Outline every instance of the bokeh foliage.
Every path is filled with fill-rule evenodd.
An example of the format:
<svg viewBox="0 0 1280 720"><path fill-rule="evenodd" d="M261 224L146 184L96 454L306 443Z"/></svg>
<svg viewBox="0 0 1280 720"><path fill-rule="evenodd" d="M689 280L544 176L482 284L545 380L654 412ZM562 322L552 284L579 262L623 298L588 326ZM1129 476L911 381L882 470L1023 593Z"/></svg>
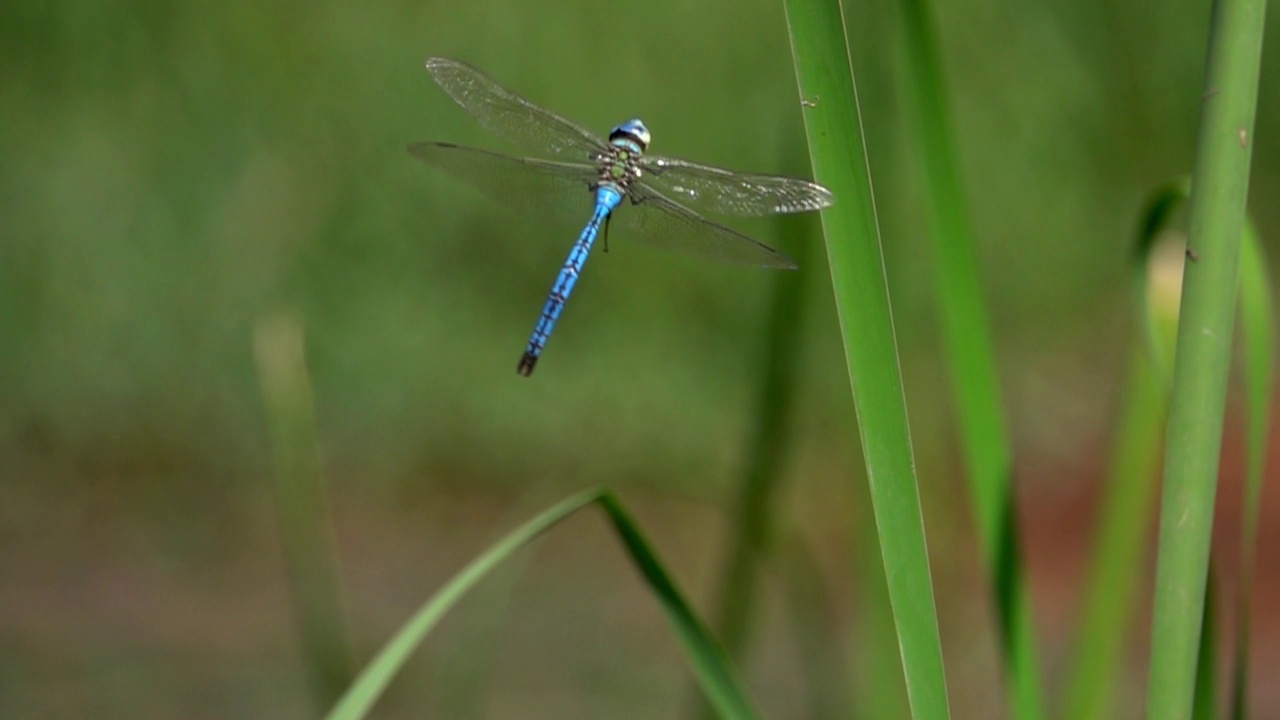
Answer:
<svg viewBox="0 0 1280 720"><path fill-rule="evenodd" d="M594 259L534 379L517 378L513 367L577 222L515 216L410 159L403 146L417 139L442 139L501 148L433 85L421 64L429 54L462 58L545 106L599 129L640 113L654 131L654 150L743 169L792 171L806 161L791 139L802 132L781 4L655 0L641 7L597 2L254 3L14 1L0 5L0 472L36 485L49 477L155 487L204 481L258 482L269 466L268 432L252 364L251 331L262 317L284 311L304 323L327 471L334 481L373 492L386 486L424 495L449 484L506 488L536 482L629 484L706 497L741 469L775 276L769 273L711 266L614 242ZM1133 223L1150 188L1191 167L1209 6L1105 2L998 4L957 0L936 6L959 157L995 338L1024 492L1066 492L1061 485L1099 468L1133 326L1129 266ZM903 81L892 6L874 2L846 7L922 483L961 499L933 300L920 173L895 86ZM852 422L826 273L815 261L807 284L794 426L803 468L849 473ZM1250 206L1263 239L1277 236L1280 151L1275 44L1264 55ZM785 248L820 242L762 222L741 227ZM952 533L965 514L931 514L926 490L926 517Z"/></svg>
<svg viewBox="0 0 1280 720"><path fill-rule="evenodd" d="M656 2L639 14L591 3L485 3L462 12L452 3L345 4L232 2L214 6L159 3L8 3L3 11L0 200L4 215L0 291L5 444L90 456L92 465L250 466L262 462L262 428L247 343L253 320L280 305L297 309L307 326L327 446L343 464L402 479L438 466L496 478L520 469L562 470L557 450L578 437L574 473L650 474L656 467L717 468L743 427L745 379L757 370L770 274L712 267L616 243L594 260L538 379L521 384L509 369L574 228L511 216L404 155L404 143L435 137L498 147L432 85L421 64L428 53L463 57L541 103L599 128L640 112L655 131L655 149L746 169L775 168L784 125L799 125L780 7ZM1076 343L1115 337L1114 305L1125 299L1127 232L1145 189L1189 165L1207 9L1094 3L1009 7L959 2L939 5L939 20L984 274L1018 407L1017 386L1051 370L1044 353L1084 354ZM893 289L909 372L935 348L922 272L918 180L898 127L903 112L891 88L896 59L887 8L873 4L848 9ZM838 383L829 310L808 334L814 426L848 421L841 404L823 400ZM1260 132L1254 196L1274 190L1275 139ZM784 245L814 238L776 239L765 224L745 228ZM1257 126L1265 128L1278 110L1264 102ZM1264 238L1273 209L1257 207Z"/></svg>

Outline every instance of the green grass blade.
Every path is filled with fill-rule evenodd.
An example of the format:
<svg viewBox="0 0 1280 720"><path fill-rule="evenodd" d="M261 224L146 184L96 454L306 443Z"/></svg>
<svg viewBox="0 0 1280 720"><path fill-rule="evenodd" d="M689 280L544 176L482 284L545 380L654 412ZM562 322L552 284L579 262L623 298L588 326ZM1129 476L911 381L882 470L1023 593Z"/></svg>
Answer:
<svg viewBox="0 0 1280 720"><path fill-rule="evenodd" d="M433 704L423 711L423 716L446 718L453 720L471 720L487 717L493 682L508 635L508 622L519 614L512 613L521 583L530 565L530 554L515 553L504 562L504 572L494 573L487 579L485 591L472 596L465 612L453 618L449 642L460 650L450 655L449 663L442 663L433 667L433 681L438 690ZM545 502L542 491L530 488L511 508L504 510L500 519L495 522L497 527L515 526L538 511Z"/></svg>
<svg viewBox="0 0 1280 720"><path fill-rule="evenodd" d="M540 514L501 539L469 564L417 610L368 665L327 716L328 720L354 720L365 716L416 648L443 617L465 594L498 565L538 536L583 507L596 503L605 511L644 578L663 606L690 660L691 665L709 699L724 718L750 720L756 717L744 692L720 648L686 603L647 542L616 499L606 491L595 489L576 494Z"/></svg>
<svg viewBox="0 0 1280 720"><path fill-rule="evenodd" d="M1248 717L1247 692L1252 610L1251 606L1261 494L1266 465L1272 390L1274 383L1274 324L1272 294L1267 274L1267 266L1255 227L1247 222L1241 261L1240 331L1246 410L1246 474L1242 524L1240 578L1237 593L1236 633L1231 695L1231 717L1239 720Z"/></svg>
<svg viewBox="0 0 1280 720"><path fill-rule="evenodd" d="M598 498L602 509L606 512L644 579L656 595L674 628L707 698L722 718L733 720L750 720L757 717L723 651L683 598L636 525L613 495L607 493Z"/></svg>
<svg viewBox="0 0 1280 720"><path fill-rule="evenodd" d="M1137 325L1146 329L1133 344L1114 449L1108 470L1077 636L1064 717L1080 720L1098 720L1114 716L1116 682L1122 677L1125 639L1135 610L1140 575L1133 570L1143 562L1152 512L1157 496L1157 480L1167 415L1169 384L1178 320L1178 286L1184 256L1182 244L1156 246L1174 211L1186 198L1188 184L1182 181L1159 188L1149 202L1136 240L1135 269L1136 307L1143 309Z"/></svg>
<svg viewBox="0 0 1280 720"><path fill-rule="evenodd" d="M602 494L601 490L593 489L576 494L538 515L500 540L470 563L416 611L367 666L327 716L328 720L351 720L364 717L416 648L447 612L473 587L494 568L533 539L584 506L599 500Z"/></svg>
<svg viewBox="0 0 1280 720"><path fill-rule="evenodd" d="M1216 0L1209 42L1209 57L1190 206L1188 263L1184 275L1181 313L1168 425L1155 592L1147 713L1151 719L1173 720L1190 717L1208 560L1239 267L1241 236L1243 232L1266 3L1262 0Z"/></svg>
<svg viewBox="0 0 1280 720"><path fill-rule="evenodd" d="M899 4L909 80L904 92L912 106L918 154L922 162L928 197L927 209L937 262L937 297L961 434L961 444L981 541L993 588L1012 694L1013 717L1029 720L1046 716L1034 640L1034 624L1016 528L1011 456L988 318L980 285L972 231L962 189L932 12L926 0L905 0Z"/></svg>
<svg viewBox="0 0 1280 720"><path fill-rule="evenodd" d="M815 178L833 191L837 202L822 214L833 287L881 547L912 716L920 720L949 717L946 682L923 523L882 253L852 69L845 39L842 11L837 0L786 0L785 4Z"/></svg>
<svg viewBox="0 0 1280 720"><path fill-rule="evenodd" d="M290 583L290 590L300 633L303 659L318 707L329 707L351 680L353 664L345 628L333 542L316 429L314 402L305 359L303 329L296 319L283 315L262 320L255 329L254 351L272 443L278 517Z"/></svg>

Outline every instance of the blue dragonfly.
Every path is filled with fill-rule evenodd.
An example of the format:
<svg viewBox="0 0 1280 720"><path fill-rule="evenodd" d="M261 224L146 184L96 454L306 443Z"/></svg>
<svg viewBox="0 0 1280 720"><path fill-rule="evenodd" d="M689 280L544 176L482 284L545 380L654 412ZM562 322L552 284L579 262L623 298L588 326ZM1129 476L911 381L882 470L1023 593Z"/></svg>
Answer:
<svg viewBox="0 0 1280 720"><path fill-rule="evenodd" d="M615 213L628 237L657 246L681 250L710 260L792 270L796 263L775 249L703 217L698 211L741 216L812 211L831 205L835 198L827 188L805 180L769 175L746 174L683 160L647 154L651 134L641 119L631 119L613 128L606 139L507 90L475 68L453 59L429 58L425 66L439 86L492 133L557 159L517 157L444 142L418 142L407 147L413 156L467 182L499 201L538 211L546 206L593 202L591 214L556 279L517 368L519 375L531 375L574 287L597 236L607 233Z"/></svg>

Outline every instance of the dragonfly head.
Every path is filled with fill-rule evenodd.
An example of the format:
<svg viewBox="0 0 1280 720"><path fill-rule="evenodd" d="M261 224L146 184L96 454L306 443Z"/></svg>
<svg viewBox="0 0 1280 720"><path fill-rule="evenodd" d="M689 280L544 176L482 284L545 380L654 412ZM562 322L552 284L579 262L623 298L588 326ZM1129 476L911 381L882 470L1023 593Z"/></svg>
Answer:
<svg viewBox="0 0 1280 720"><path fill-rule="evenodd" d="M638 146L638 151L642 152L646 150L650 142L650 133L644 123L638 118L633 118L617 126L610 132L609 137L610 142L616 145L620 142L631 142Z"/></svg>

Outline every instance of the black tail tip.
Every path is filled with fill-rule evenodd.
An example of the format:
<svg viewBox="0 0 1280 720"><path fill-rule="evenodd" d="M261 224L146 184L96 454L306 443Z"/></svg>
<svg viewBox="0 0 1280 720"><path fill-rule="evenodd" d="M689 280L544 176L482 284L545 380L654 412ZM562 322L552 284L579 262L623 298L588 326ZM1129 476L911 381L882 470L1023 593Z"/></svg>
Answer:
<svg viewBox="0 0 1280 720"><path fill-rule="evenodd" d="M533 373L538 357L527 352L522 357L517 367L517 371L521 376L528 377Z"/></svg>

